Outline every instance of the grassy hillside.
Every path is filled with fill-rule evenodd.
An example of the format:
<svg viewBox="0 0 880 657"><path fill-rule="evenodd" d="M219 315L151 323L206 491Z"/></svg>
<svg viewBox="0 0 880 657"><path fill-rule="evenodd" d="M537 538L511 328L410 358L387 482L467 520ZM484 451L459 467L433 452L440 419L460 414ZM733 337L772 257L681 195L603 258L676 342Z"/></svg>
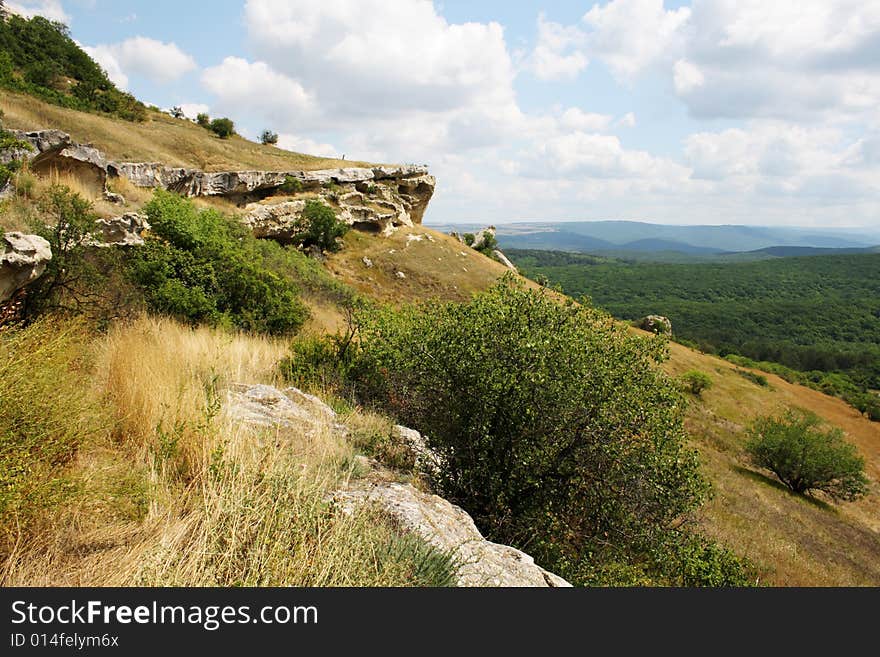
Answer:
<svg viewBox="0 0 880 657"><path fill-rule="evenodd" d="M743 263L709 264L666 264L630 263L574 254L533 251L514 251L509 254L531 276L544 276L572 296L588 295L597 304L621 319L636 319L652 313L670 317L677 337L697 343L702 350L723 355L734 352L759 361L773 361L802 372L816 371L813 382L850 397L864 411L870 397L858 403L858 389L880 389L880 254L821 255L785 258ZM817 373L843 373L853 380L852 390L847 390Z"/></svg>
<svg viewBox="0 0 880 657"><path fill-rule="evenodd" d="M185 119L175 119L168 115L154 110L147 111L144 122L134 123L104 115L92 114L47 104L33 97L22 94L4 92L0 100L0 108L5 114L5 124L7 128L26 130L53 128L69 132L75 141L92 144L113 160L161 162L171 166L190 167L210 171L249 170L310 170L369 165L362 162L325 158L296 153L249 141L239 136L221 139L209 131Z"/></svg>
<svg viewBox="0 0 880 657"><path fill-rule="evenodd" d="M687 427L700 456L703 472L712 483L716 495L700 512L700 528L735 551L749 557L758 565L764 585L880 585L880 511L876 502L880 487L880 424L871 422L843 401L768 374L769 386L763 387L743 377L733 363L672 343L664 369L674 377L694 368L709 375L715 385L699 399L693 398L687 414ZM833 425L842 428L866 460L872 494L860 502L839 507L793 495L776 482L749 466L744 456L745 430L753 418L789 408L808 408ZM345 250L328 261L330 271L365 294L384 300L413 300L433 295L460 300L465 293L485 289L505 272L497 263L472 251L465 266L451 256L459 249L443 235L422 227L401 233L387 242L355 234L348 239ZM404 248L409 232L432 234L434 241L415 242ZM374 260L374 269L366 268L360 258L366 256ZM423 266L421 275L410 277L411 267ZM408 274L406 279L392 278L398 268Z"/></svg>

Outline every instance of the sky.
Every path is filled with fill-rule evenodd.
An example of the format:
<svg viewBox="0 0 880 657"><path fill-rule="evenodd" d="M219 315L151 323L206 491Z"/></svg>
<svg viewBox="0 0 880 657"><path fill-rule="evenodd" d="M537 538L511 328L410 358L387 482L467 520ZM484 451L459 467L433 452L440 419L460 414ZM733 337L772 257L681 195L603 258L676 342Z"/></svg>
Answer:
<svg viewBox="0 0 880 657"><path fill-rule="evenodd" d="M877 228L880 224L880 0L696 0L692 2L539 0L213 0L205 3L162 0L6 0L13 9L65 21L77 41L104 67L113 81L148 103L233 118L240 134L255 139L266 127L280 133L279 147L354 160L427 164L439 181L426 223L592 220L631 220L680 224L734 224Z"/></svg>

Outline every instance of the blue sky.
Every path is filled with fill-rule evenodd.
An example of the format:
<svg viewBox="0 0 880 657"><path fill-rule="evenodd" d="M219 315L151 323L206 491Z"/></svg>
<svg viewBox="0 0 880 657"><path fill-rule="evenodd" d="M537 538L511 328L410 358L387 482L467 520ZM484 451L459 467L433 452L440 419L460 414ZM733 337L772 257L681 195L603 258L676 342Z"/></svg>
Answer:
<svg viewBox="0 0 880 657"><path fill-rule="evenodd" d="M12 0L13 7L66 20L74 37L101 63L116 82L147 102L231 116L243 134L254 137L266 126L282 134L281 147L355 159L428 163L440 182L427 219L431 222L632 219L658 222L877 227L880 214L880 0L803 0L799 2L708 0L664 3L660 0L469 2L462 0L216 0L209 2L74 0Z"/></svg>

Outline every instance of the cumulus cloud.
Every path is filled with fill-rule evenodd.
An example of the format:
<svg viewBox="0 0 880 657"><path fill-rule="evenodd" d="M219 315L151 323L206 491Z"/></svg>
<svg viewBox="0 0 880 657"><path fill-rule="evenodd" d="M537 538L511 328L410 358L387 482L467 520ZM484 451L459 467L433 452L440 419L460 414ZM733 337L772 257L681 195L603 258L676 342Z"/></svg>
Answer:
<svg viewBox="0 0 880 657"><path fill-rule="evenodd" d="M60 0L13 0L6 3L6 6L11 10L26 17L31 17L37 15L42 16L50 20L62 22L66 24L70 22L70 17L64 10Z"/></svg>
<svg viewBox="0 0 880 657"><path fill-rule="evenodd" d="M210 108L207 104L199 103L181 103L179 106L183 112L185 117L191 119L196 119L199 114L210 114Z"/></svg>
<svg viewBox="0 0 880 657"><path fill-rule="evenodd" d="M319 156L333 158L341 157L339 152L332 144L318 142L309 138L302 137L292 134L280 133L277 146L282 149Z"/></svg>
<svg viewBox="0 0 880 657"><path fill-rule="evenodd" d="M122 88L126 88L130 75L141 75L157 83L166 83L176 80L197 68L195 60L173 43L167 43L141 36L137 36L115 44L84 46L84 50L103 67L112 81Z"/></svg>
<svg viewBox="0 0 880 657"><path fill-rule="evenodd" d="M588 64L588 59L581 49L584 45L585 35L577 26L566 26L548 21L542 12L537 19L538 39L535 48L528 61L528 68L541 80L557 80L574 79Z"/></svg>
<svg viewBox="0 0 880 657"><path fill-rule="evenodd" d="M226 57L220 65L206 69L202 75L202 84L216 99L215 105L219 111L234 114L238 113L246 114L256 110L270 120L280 121L285 125L294 125L313 109L314 101L312 97L300 83L274 70L264 62L252 62L236 57Z"/></svg>
<svg viewBox="0 0 880 657"><path fill-rule="evenodd" d="M622 80L629 80L650 66L663 60L679 47L681 29L691 16L691 8L685 7L674 10L665 10L663 0L613 0L605 5L595 5L583 16L583 22L589 29L587 40L589 52L604 61L615 75Z"/></svg>

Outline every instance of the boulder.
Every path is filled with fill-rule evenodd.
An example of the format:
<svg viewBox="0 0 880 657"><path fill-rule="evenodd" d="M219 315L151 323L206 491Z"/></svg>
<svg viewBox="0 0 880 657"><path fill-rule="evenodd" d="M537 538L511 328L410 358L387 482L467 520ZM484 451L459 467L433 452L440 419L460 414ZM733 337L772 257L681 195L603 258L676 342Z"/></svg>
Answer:
<svg viewBox="0 0 880 657"><path fill-rule="evenodd" d="M489 243L494 242L494 238L496 237L496 229L493 225L483 229L476 233L474 241L470 246L475 250L479 250L486 247Z"/></svg>
<svg viewBox="0 0 880 657"><path fill-rule="evenodd" d="M495 249L493 252L494 257L505 266L513 272L518 273L518 269L506 256L501 250Z"/></svg>
<svg viewBox="0 0 880 657"><path fill-rule="evenodd" d="M62 147L70 144L70 136L60 130L45 130L28 132L24 131L15 130L10 131L15 139L30 145L30 148L11 148L0 151L0 164L7 164L13 160L32 160L40 154L49 150Z"/></svg>
<svg viewBox="0 0 880 657"><path fill-rule="evenodd" d="M638 328L658 334L672 334L672 323L667 317L658 315L648 315L640 320L637 324Z"/></svg>
<svg viewBox="0 0 880 657"><path fill-rule="evenodd" d="M34 281L43 274L52 256L49 242L37 235L29 235L18 232L4 233L0 241L0 302L9 299L15 291Z"/></svg>
<svg viewBox="0 0 880 657"><path fill-rule="evenodd" d="M318 425L332 423L336 417L335 412L318 398L302 392L295 388L289 388L282 392L275 387L263 385L233 384L228 391L227 411L233 419L248 424L266 427L288 427L308 425Z"/></svg>
<svg viewBox="0 0 880 657"><path fill-rule="evenodd" d="M145 244L141 234L150 227L146 217L138 213L130 212L111 219L100 219L95 222L100 230L94 243L98 246L140 246Z"/></svg>
<svg viewBox="0 0 880 657"><path fill-rule="evenodd" d="M242 219L243 223L248 226L256 237L273 239L282 243L294 243L298 237L307 231L308 226L302 215L306 204L306 200L294 200L272 205L254 204L246 207L247 212Z"/></svg>
<svg viewBox="0 0 880 657"><path fill-rule="evenodd" d="M348 489L334 493L333 500L349 513L362 504L375 504L385 511L401 528L415 533L439 550L453 555L458 566L456 576L458 586L467 587L569 587L570 583L537 565L532 557L514 548L487 541L481 534L470 516L461 508L436 495L419 491L410 484L380 481L356 483Z"/></svg>
<svg viewBox="0 0 880 657"><path fill-rule="evenodd" d="M414 457L416 470L423 473L429 477L433 477L440 473L443 466L443 462L439 455L427 445L425 438L416 430L397 424L392 430L392 437L406 446Z"/></svg>

